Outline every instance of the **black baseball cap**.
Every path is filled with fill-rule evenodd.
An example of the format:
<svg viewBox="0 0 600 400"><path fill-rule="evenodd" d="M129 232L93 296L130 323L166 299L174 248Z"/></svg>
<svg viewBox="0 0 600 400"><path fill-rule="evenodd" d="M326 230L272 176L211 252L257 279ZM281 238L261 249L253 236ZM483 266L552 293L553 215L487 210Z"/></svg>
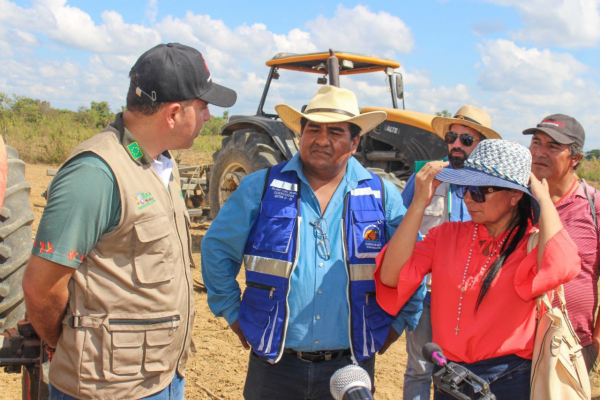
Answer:
<svg viewBox="0 0 600 400"><path fill-rule="evenodd" d="M173 102L189 100L197 98L214 105L222 107L230 107L235 104L237 97L236 92L213 82L210 72L202 55L199 51L191 47L177 43L170 43L166 44L160 44L143 53L132 68L137 78L136 82L132 82L136 87L137 95L149 101L164 102Z"/></svg>
<svg viewBox="0 0 600 400"><path fill-rule="evenodd" d="M524 135L533 134L537 131L539 131L548 135L558 143L565 144L577 143L583 148L585 140L585 133L583 128L579 122L575 118L562 114L554 114L544 118L540 123L538 123L536 128L530 128L523 131Z"/></svg>

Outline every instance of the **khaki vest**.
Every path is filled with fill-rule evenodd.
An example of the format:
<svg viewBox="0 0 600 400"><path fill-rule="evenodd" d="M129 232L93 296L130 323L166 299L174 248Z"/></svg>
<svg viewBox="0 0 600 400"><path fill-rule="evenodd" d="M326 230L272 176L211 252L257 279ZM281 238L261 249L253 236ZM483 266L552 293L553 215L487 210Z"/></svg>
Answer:
<svg viewBox="0 0 600 400"><path fill-rule="evenodd" d="M424 237L430 229L443 223L449 221L448 199L449 191L449 183L443 182L437 187L433 197L429 206L425 209L424 214L420 228L420 232Z"/></svg>
<svg viewBox="0 0 600 400"><path fill-rule="evenodd" d="M445 222L449 221L449 217L448 200L450 184L446 182L442 182L436 189L429 206L425 209L424 214L420 228L420 232L424 237L431 228L438 226ZM431 291L431 274L427 274L426 285L428 290Z"/></svg>
<svg viewBox="0 0 600 400"><path fill-rule="evenodd" d="M68 159L88 150L101 157L113 171L119 188L122 210L119 225L112 231L102 236L69 281L69 298L67 314L63 322L63 329L50 370L50 381L54 387L76 398L121 399L142 398L158 392L166 387L173 378L176 370L183 376L192 335L194 311L193 287L190 268L192 262L189 218L180 189L178 171L175 165L168 192L160 177L150 165L142 165L133 160L121 143L119 131L110 125L106 130L79 145Z"/></svg>

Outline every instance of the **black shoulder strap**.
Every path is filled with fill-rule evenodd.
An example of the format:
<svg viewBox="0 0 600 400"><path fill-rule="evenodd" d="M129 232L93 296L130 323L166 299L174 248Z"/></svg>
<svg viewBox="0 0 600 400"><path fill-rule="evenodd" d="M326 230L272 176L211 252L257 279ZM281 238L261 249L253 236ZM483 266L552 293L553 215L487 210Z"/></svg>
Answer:
<svg viewBox="0 0 600 400"><path fill-rule="evenodd" d="M270 166L267 170L265 182L262 195L260 200L264 199L269 183L269 180L272 166L271 168Z"/></svg>
<svg viewBox="0 0 600 400"><path fill-rule="evenodd" d="M598 230L598 225L596 209L595 204L596 196L598 191L595 189L594 195L590 196L587 189L587 185L582 182L580 183L583 187L587 198L590 205L592 217L593 217L594 225L597 232Z"/></svg>

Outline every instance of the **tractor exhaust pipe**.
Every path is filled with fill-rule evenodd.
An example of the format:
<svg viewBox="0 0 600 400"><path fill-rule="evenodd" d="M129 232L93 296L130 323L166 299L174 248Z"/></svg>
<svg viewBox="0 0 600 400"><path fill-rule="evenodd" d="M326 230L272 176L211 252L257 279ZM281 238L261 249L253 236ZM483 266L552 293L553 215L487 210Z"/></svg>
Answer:
<svg viewBox="0 0 600 400"><path fill-rule="evenodd" d="M330 49L330 56L327 62L327 66L329 78L329 84L336 87L340 87L339 80L339 61L332 49Z"/></svg>

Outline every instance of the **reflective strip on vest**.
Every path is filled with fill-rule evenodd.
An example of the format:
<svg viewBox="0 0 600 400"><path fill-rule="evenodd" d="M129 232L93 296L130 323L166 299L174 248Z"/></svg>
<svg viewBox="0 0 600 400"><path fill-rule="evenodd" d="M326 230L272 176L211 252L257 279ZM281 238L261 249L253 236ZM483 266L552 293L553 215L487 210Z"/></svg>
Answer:
<svg viewBox="0 0 600 400"><path fill-rule="evenodd" d="M357 281L374 280L373 276L376 268L376 264L350 264L350 281Z"/></svg>
<svg viewBox="0 0 600 400"><path fill-rule="evenodd" d="M378 190L373 190L369 187L366 187L362 188L357 188L352 190L351 193L352 196L371 196L371 195L378 199L382 198L381 197L381 192Z"/></svg>
<svg viewBox="0 0 600 400"><path fill-rule="evenodd" d="M290 276L293 264L290 262L257 256L249 255L245 254L244 257L244 265L246 270L287 278Z"/></svg>

